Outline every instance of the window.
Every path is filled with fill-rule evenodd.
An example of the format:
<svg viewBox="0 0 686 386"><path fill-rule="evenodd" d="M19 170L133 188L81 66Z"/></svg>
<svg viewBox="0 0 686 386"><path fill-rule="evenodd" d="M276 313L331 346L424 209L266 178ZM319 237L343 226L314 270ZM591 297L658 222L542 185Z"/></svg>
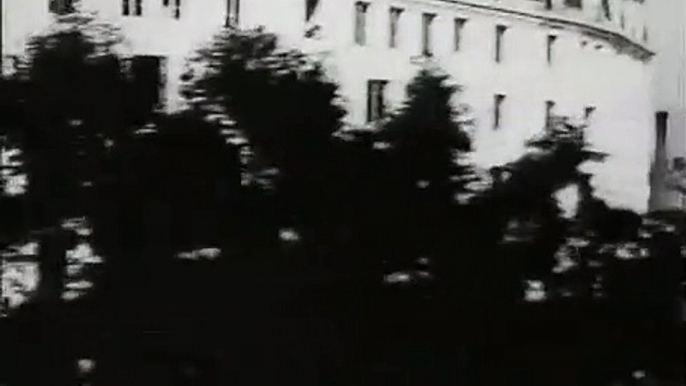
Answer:
<svg viewBox="0 0 686 386"><path fill-rule="evenodd" d="M565 0L565 5L569 7L574 8L582 9L583 7L583 1L581 0Z"/></svg>
<svg viewBox="0 0 686 386"><path fill-rule="evenodd" d="M163 83L162 72L162 58L154 56L136 56L131 61L131 65L132 85L134 89L134 94L137 98L137 104L142 107L153 108L159 105L161 101Z"/></svg>
<svg viewBox="0 0 686 386"><path fill-rule="evenodd" d="M612 20L612 12L610 2L610 0L602 0L602 7L603 13L606 19L608 20Z"/></svg>
<svg viewBox="0 0 686 386"><path fill-rule="evenodd" d="M493 129L500 129L502 125L502 114L503 106L506 96L502 94L496 94L494 98L494 112Z"/></svg>
<svg viewBox="0 0 686 386"><path fill-rule="evenodd" d="M180 19L181 15L181 0L174 0L174 2L173 15L175 19ZM170 0L165 0L168 1Z"/></svg>
<svg viewBox="0 0 686 386"><path fill-rule="evenodd" d="M497 63L501 63L503 58L502 51L502 47L504 36L505 30L506 32L507 27L502 25L497 25L496 28L495 54L495 60Z"/></svg>
<svg viewBox="0 0 686 386"><path fill-rule="evenodd" d="M464 26L467 20L463 18L456 18L454 21L454 49L455 51L459 51L461 46Z"/></svg>
<svg viewBox="0 0 686 386"><path fill-rule="evenodd" d="M366 45L366 22L367 14L369 3L361 2L357 2L355 5L355 24L354 39L356 44L361 45Z"/></svg>
<svg viewBox="0 0 686 386"><path fill-rule="evenodd" d="M227 4L226 27L238 27L240 20L240 0L227 0Z"/></svg>
<svg viewBox="0 0 686 386"><path fill-rule="evenodd" d="M318 0L306 0L306 8L305 12L306 16L305 19L308 23L309 22L316 11L320 1Z"/></svg>
<svg viewBox="0 0 686 386"><path fill-rule="evenodd" d="M554 112L554 111L556 104L554 101L546 101L545 105L545 125L546 129L551 129L553 124Z"/></svg>
<svg viewBox="0 0 686 386"><path fill-rule="evenodd" d="M142 0L122 0L122 14L125 16L142 16L143 12Z"/></svg>
<svg viewBox="0 0 686 386"><path fill-rule="evenodd" d="M554 45L557 39L557 37L553 35L549 35L547 38L546 57L547 62L548 64L552 64L553 58L553 53Z"/></svg>
<svg viewBox="0 0 686 386"><path fill-rule="evenodd" d="M624 13L623 12L620 16L620 25L621 29L625 29L626 27L626 18Z"/></svg>
<svg viewBox="0 0 686 386"><path fill-rule="evenodd" d="M647 43L649 40L649 32L647 26L644 26L643 28L642 39L644 43Z"/></svg>
<svg viewBox="0 0 686 386"><path fill-rule="evenodd" d="M433 21L436 15L432 14L424 13L422 16L422 54L428 56L433 56L432 45L432 37L431 33Z"/></svg>
<svg viewBox="0 0 686 386"><path fill-rule="evenodd" d="M74 0L49 0L49 11L56 14L61 15L75 12L74 4Z"/></svg>
<svg viewBox="0 0 686 386"><path fill-rule="evenodd" d="M389 48L396 48L398 45L398 38L399 26L400 18L403 12L403 9L397 8L390 8L389 35Z"/></svg>
<svg viewBox="0 0 686 386"><path fill-rule="evenodd" d="M667 136L668 126L669 113L667 112L661 111L656 113L656 150L661 151L665 148Z"/></svg>
<svg viewBox="0 0 686 386"><path fill-rule="evenodd" d="M367 95L367 122L374 122L384 117L385 113L385 89L388 81L384 80L368 80Z"/></svg>

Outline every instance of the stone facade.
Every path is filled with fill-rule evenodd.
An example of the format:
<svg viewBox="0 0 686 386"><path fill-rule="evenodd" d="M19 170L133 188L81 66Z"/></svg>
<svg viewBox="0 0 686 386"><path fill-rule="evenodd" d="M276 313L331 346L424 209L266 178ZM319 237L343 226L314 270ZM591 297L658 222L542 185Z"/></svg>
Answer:
<svg viewBox="0 0 686 386"><path fill-rule="evenodd" d="M399 106L404 96L404 87L423 65L435 65L448 73L463 89L456 101L470 106L470 117L474 119L475 161L484 167L514 160L524 149L524 141L544 129L547 115L562 115L584 119L588 114L589 136L596 147L612 156L594 171L598 195L616 205L644 212L648 205L650 168L655 143L651 91L652 52L647 48L646 39L650 37L642 0L551 0L548 7L547 0L368 0L362 3L351 0L244 0L240 2L238 25L246 28L262 25L281 36L283 43L323 57L332 78L339 82L348 111L347 121L352 126L365 125L370 117L367 106L376 104L368 99L370 90L381 90L384 106L390 110ZM190 54L223 26L235 0L180 0L179 17L175 14L176 0L142 0L142 15L122 16L122 1L80 0L84 9L97 10L102 18L120 26L128 40L125 50L132 54L165 56L167 106L172 110L183 105L178 95L179 77ZM38 30L52 20L46 0L4 0L5 25L4 44L7 52L19 52L28 33ZM381 87L370 87L369 81L383 81ZM134 7L138 0L128 0Z"/></svg>

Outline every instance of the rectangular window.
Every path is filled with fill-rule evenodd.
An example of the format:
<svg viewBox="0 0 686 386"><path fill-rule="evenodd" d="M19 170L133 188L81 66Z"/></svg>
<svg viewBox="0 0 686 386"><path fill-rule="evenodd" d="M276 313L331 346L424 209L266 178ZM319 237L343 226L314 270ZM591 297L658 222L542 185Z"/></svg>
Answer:
<svg viewBox="0 0 686 386"><path fill-rule="evenodd" d="M142 16L143 12L143 7L142 0L122 0L122 15L127 16Z"/></svg>
<svg viewBox="0 0 686 386"><path fill-rule="evenodd" d="M582 9L583 7L583 0L565 0L565 5L569 7L574 8Z"/></svg>
<svg viewBox="0 0 686 386"><path fill-rule="evenodd" d="M305 18L306 22L309 22L316 11L319 5L320 0L306 0L305 5L306 6L305 13Z"/></svg>
<svg viewBox="0 0 686 386"><path fill-rule="evenodd" d="M656 150L660 151L664 150L666 143L668 128L668 122L669 116L668 112L661 111L656 113Z"/></svg>
<svg viewBox="0 0 686 386"><path fill-rule="evenodd" d="M462 43L462 38L464 26L467 20L463 18L456 18L454 21L454 49L455 51L459 51Z"/></svg>
<svg viewBox="0 0 686 386"><path fill-rule="evenodd" d="M494 98L494 109L493 124L493 128L496 130L502 128L502 117L503 107L506 96L502 94L496 94Z"/></svg>
<svg viewBox="0 0 686 386"><path fill-rule="evenodd" d="M154 56L135 56L131 62L131 71L134 90L140 106L148 106L151 108L158 106L161 102L163 82L162 65L162 58Z"/></svg>
<svg viewBox="0 0 686 386"><path fill-rule="evenodd" d="M495 52L495 60L497 63L501 63L503 59L502 48L504 36L507 27L499 24L496 28Z"/></svg>
<svg viewBox="0 0 686 386"><path fill-rule="evenodd" d="M389 48L396 48L398 45L398 41L399 25L401 16L403 12L403 9L397 8L391 8L389 16L390 18L389 23Z"/></svg>
<svg viewBox="0 0 686 386"><path fill-rule="evenodd" d="M374 122L384 117L385 113L385 91L388 81L384 80L369 80L367 87L367 122Z"/></svg>
<svg viewBox="0 0 686 386"><path fill-rule="evenodd" d="M432 26L435 16L434 14L424 13L422 16L422 54L426 56L433 56L432 45Z"/></svg>
<svg viewBox="0 0 686 386"><path fill-rule="evenodd" d="M369 3L363 2L357 2L355 5L355 22L354 39L356 44L361 45L366 45L366 30L367 14Z"/></svg>
<svg viewBox="0 0 686 386"><path fill-rule="evenodd" d="M74 0L49 0L49 11L55 14L62 15L72 13L75 11L74 4Z"/></svg>
<svg viewBox="0 0 686 386"><path fill-rule="evenodd" d="M545 112L545 125L546 129L551 129L553 124L554 112L554 111L556 104L554 101L546 101Z"/></svg>
<svg viewBox="0 0 686 386"><path fill-rule="evenodd" d="M240 0L227 0L227 11L225 27L238 27L240 20Z"/></svg>
<svg viewBox="0 0 686 386"><path fill-rule="evenodd" d="M546 49L546 59L548 64L552 64L553 61L554 47L557 37L553 35L549 35L547 38Z"/></svg>
<svg viewBox="0 0 686 386"><path fill-rule="evenodd" d="M180 19L181 15L181 0L174 0L174 5L173 14L175 19Z"/></svg>
<svg viewBox="0 0 686 386"><path fill-rule="evenodd" d="M611 7L610 0L602 0L602 7L603 13L606 19L608 20L612 20L612 11Z"/></svg>

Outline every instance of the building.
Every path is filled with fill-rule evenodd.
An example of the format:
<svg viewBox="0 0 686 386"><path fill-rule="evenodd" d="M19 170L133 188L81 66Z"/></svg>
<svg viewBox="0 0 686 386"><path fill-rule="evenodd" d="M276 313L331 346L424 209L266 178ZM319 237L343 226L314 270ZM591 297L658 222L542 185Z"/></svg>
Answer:
<svg viewBox="0 0 686 386"><path fill-rule="evenodd" d="M657 54L655 58L654 97L656 111L655 115L656 141L656 156L653 173L653 193L651 197L651 207L656 210L677 208L686 209L685 202L678 192L666 188L664 182L667 172L676 157L686 157L686 1L652 1L649 6L649 12L652 35Z"/></svg>
<svg viewBox="0 0 686 386"><path fill-rule="evenodd" d="M525 140L544 129L551 116L562 115L587 120L590 141L612 156L594 170L597 194L616 205L644 212L648 208L650 167L655 144L651 88L652 52L648 47L649 32L643 0L278 0L270 0L79 0L79 7L98 11L100 17L121 27L129 41L125 48L130 54L155 58L147 62L164 69L164 103L170 110L184 106L177 94L185 62L194 49L228 23L247 28L262 25L281 36L283 43L320 56L327 64L330 76L339 82L349 113L347 119L352 126L371 124L403 101L405 85L422 66L437 66L451 75L455 83L463 87L458 101L469 105L474 119L475 161L485 167L511 161L523 152ZM6 56L20 52L28 34L50 23L63 0L5 0L3 11L6 26L3 41Z"/></svg>

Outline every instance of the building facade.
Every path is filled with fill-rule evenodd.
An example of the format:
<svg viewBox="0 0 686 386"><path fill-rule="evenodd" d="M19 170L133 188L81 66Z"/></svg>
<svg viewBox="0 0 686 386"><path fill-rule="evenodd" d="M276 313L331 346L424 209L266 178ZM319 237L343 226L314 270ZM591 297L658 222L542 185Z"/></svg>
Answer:
<svg viewBox="0 0 686 386"><path fill-rule="evenodd" d="M656 155L653 168L653 187L650 206L655 210L686 209L686 202L682 194L665 186L665 180L676 158L686 156L686 2L662 0L649 3L649 19L656 53L655 62L654 91L656 140Z"/></svg>
<svg viewBox="0 0 686 386"><path fill-rule="evenodd" d="M261 25L282 37L282 43L321 57L331 77L338 82L348 111L347 122L354 126L368 125L402 104L405 84L424 66L435 66L448 73L462 89L455 102L469 105L475 143L474 162L486 167L511 161L523 153L526 139L542 131L552 116L561 115L588 121L588 136L595 147L610 154L608 161L594 168L596 192L615 205L645 212L650 192L650 167L655 145L654 112L651 90L652 52L648 47L650 36L643 0L278 0L80 0L81 8L97 11L101 18L121 27L128 41L125 48L130 54L159 57L165 74L164 89L165 102L170 110L184 106L178 95L181 73L190 54L227 23L247 28ZM53 18L48 0L5 0L3 45L6 52L21 52L27 34L49 24Z"/></svg>

